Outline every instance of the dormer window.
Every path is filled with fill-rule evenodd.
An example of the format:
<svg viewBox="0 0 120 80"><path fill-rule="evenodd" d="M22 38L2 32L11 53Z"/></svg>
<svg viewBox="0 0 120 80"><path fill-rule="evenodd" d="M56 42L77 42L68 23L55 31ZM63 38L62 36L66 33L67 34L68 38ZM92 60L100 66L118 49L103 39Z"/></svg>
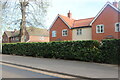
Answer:
<svg viewBox="0 0 120 80"><path fill-rule="evenodd" d="M120 22L118 23L116 23L115 26L115 32L120 32Z"/></svg>

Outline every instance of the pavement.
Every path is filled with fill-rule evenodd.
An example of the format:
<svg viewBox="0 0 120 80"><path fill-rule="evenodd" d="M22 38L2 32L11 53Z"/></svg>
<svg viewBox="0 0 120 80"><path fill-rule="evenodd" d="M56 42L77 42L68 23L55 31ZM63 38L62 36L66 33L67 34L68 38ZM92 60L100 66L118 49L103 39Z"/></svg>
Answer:
<svg viewBox="0 0 120 80"><path fill-rule="evenodd" d="M90 78L118 78L118 67L117 65L105 64L96 63L88 62L75 61L65 60L54 59L42 58L27 57L10 55L3 55L2 53L2 61L5 62L21 65L33 67L34 68L46 70L60 73L64 73L66 74L78 76Z"/></svg>

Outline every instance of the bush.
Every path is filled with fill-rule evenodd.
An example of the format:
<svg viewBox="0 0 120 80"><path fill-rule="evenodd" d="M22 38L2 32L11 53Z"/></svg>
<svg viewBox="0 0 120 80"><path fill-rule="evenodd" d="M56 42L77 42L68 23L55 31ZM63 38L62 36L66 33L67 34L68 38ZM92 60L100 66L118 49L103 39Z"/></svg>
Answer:
<svg viewBox="0 0 120 80"><path fill-rule="evenodd" d="M100 44L100 42L94 40L82 41L71 41L55 42L47 42L39 43L41 42L35 43L15 43L7 44L3 44L3 54L12 54L24 56L42 57L47 58L55 58L64 59L77 60L91 62L109 63L116 63L114 64L118 63L118 50L120 50L120 39L116 39L114 40L103 40Z"/></svg>

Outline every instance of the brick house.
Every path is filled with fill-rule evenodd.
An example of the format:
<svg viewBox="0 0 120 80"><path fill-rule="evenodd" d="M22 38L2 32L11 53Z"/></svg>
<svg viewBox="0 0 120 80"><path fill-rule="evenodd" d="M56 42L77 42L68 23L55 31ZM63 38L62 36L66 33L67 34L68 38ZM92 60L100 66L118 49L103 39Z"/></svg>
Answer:
<svg viewBox="0 0 120 80"><path fill-rule="evenodd" d="M26 42L49 42L49 33L47 29L44 29L32 27L27 27L26 29L27 31L25 39L26 37L25 41L26 39ZM11 43L20 42L20 31L19 30L15 30L13 31L5 31L2 37L2 42L5 43Z"/></svg>
<svg viewBox="0 0 120 80"><path fill-rule="evenodd" d="M109 2L108 1L105 5L96 16L91 18L83 19L76 20L72 18L72 13L71 15L70 10L67 17L62 15L58 15L51 26L49 30L50 40L51 41L66 41L73 40L71 41L82 40L99 40L99 41L103 39L109 39L111 38L120 39L120 21L118 21L118 16L120 12L118 8L117 7L118 2L117 4L117 2L113 2L113 4L112 4ZM103 28L105 29L99 29L98 26L104 26ZM103 32L96 32L98 31L102 30L101 31L103 30Z"/></svg>
<svg viewBox="0 0 120 80"><path fill-rule="evenodd" d="M94 18L80 19L78 20L72 19L72 12L71 14L69 10L68 17L61 15L58 14L58 15L55 20L51 26L49 30L51 31L49 31L50 37L50 41L63 41L76 40L74 41L79 40L90 40L92 39L91 34L91 26L89 25L90 23L93 19Z"/></svg>
<svg viewBox="0 0 120 80"><path fill-rule="evenodd" d="M112 4L109 2L108 1L96 16L91 23L92 27L92 39L94 40L98 40L100 41L104 39L120 39L120 17L119 19L120 14L120 10L118 8L118 4L117 2L113 2L113 4Z"/></svg>

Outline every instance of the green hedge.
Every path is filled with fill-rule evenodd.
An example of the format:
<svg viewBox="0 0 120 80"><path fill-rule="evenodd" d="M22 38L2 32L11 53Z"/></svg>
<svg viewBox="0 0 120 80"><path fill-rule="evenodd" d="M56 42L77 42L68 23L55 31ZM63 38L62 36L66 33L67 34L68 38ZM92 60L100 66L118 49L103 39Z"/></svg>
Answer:
<svg viewBox="0 0 120 80"><path fill-rule="evenodd" d="M109 40L104 40L102 41L102 45L100 46L101 54L100 54L102 62L101 60L101 62L107 63L118 64L119 62L117 61L120 61L120 39L107 39Z"/></svg>
<svg viewBox="0 0 120 80"><path fill-rule="evenodd" d="M115 58L118 57L118 51L117 53L119 46L119 44L116 44L119 42L120 44L120 40L104 40L103 39L102 44L100 42L92 40L87 40L89 41L72 41L56 42L50 42L46 43L48 42L40 43L15 43L7 44L3 44L3 48L2 50L3 54L12 54L24 56L42 57L47 58L56 58L63 59L76 60L92 62L110 63L118 63L117 59Z"/></svg>

